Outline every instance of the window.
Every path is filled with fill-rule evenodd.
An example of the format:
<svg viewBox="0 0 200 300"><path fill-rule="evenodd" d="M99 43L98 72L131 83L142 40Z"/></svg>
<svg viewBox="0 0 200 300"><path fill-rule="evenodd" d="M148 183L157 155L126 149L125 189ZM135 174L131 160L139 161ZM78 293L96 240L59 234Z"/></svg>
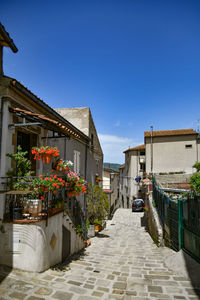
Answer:
<svg viewBox="0 0 200 300"><path fill-rule="evenodd" d="M185 147L186 149L191 148L192 148L192 144L189 144L185 145Z"/></svg>
<svg viewBox="0 0 200 300"><path fill-rule="evenodd" d="M140 169L141 171L145 171L145 164L144 163L140 163Z"/></svg>
<svg viewBox="0 0 200 300"><path fill-rule="evenodd" d="M145 155L145 151L140 151L140 155L142 156Z"/></svg>
<svg viewBox="0 0 200 300"><path fill-rule="evenodd" d="M74 172L76 172L79 176L80 172L80 152L75 150L74 151Z"/></svg>

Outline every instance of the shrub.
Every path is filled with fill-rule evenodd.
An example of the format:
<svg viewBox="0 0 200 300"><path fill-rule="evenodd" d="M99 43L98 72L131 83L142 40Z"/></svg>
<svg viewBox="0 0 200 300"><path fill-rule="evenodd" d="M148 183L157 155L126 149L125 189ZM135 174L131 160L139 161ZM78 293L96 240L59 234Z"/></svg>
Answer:
<svg viewBox="0 0 200 300"><path fill-rule="evenodd" d="M190 184L191 188L193 191L198 193L199 195L200 193L200 172L196 172L198 173L194 173L192 177L190 179Z"/></svg>
<svg viewBox="0 0 200 300"><path fill-rule="evenodd" d="M196 168L197 172L200 172L200 162L196 162L193 166L193 168Z"/></svg>
<svg viewBox="0 0 200 300"><path fill-rule="evenodd" d="M96 220L97 220L101 222L102 221L106 218L109 212L109 204L107 196L103 191L101 187L97 185L88 184L87 203L87 213L88 219L92 225Z"/></svg>

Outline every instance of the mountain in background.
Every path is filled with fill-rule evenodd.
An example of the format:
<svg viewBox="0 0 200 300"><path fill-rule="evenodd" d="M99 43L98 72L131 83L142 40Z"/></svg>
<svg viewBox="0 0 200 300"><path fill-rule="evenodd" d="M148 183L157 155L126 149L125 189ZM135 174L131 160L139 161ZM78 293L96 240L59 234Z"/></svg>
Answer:
<svg viewBox="0 0 200 300"><path fill-rule="evenodd" d="M103 164L104 168L110 168L114 170L119 171L119 168L124 164L110 163L106 163L106 162Z"/></svg>

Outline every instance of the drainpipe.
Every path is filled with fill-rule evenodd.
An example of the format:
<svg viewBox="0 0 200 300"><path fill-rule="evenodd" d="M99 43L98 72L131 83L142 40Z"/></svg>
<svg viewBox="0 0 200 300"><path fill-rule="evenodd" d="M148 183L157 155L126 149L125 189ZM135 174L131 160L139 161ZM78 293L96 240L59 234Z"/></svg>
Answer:
<svg viewBox="0 0 200 300"><path fill-rule="evenodd" d="M86 142L85 149L85 172L84 177L85 175L85 180L87 180L87 164L88 150L88 146ZM87 213L86 198L86 194L84 194L84 200L83 211L85 219L86 221L87 217ZM87 241L87 236L86 223L84 225L83 232L85 241L86 239Z"/></svg>
<svg viewBox="0 0 200 300"><path fill-rule="evenodd" d="M196 140L196 159L198 163L199 158L198 155L199 157L198 150L199 141L200 135L200 129L199 131L200 122L199 124L200 120L198 120L198 124L196 125L198 125L198 129L197 130L198 134Z"/></svg>
<svg viewBox="0 0 200 300"><path fill-rule="evenodd" d="M3 76L3 47L4 46L0 45L0 77Z"/></svg>
<svg viewBox="0 0 200 300"><path fill-rule="evenodd" d="M0 133L0 171L1 169L1 162L2 158L1 157L1 153L2 151L1 152L2 138L2 131L3 129L2 126L3 128L2 124L2 120L3 120L2 116L3 110L4 101L5 100L1 99L1 105L0 120L0 124L1 128Z"/></svg>

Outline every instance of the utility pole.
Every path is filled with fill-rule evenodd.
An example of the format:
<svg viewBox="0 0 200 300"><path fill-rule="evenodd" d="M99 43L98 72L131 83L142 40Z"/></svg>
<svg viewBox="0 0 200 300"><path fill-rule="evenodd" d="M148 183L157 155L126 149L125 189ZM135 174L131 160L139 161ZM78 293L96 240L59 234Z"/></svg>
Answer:
<svg viewBox="0 0 200 300"><path fill-rule="evenodd" d="M197 131L198 133L196 143L196 150L197 156L196 154L197 157L196 158L198 163L199 158L198 155L199 157L198 148L200 137L200 119L198 119L197 122Z"/></svg>
<svg viewBox="0 0 200 300"><path fill-rule="evenodd" d="M153 173L153 126L150 126L151 132L151 173Z"/></svg>

